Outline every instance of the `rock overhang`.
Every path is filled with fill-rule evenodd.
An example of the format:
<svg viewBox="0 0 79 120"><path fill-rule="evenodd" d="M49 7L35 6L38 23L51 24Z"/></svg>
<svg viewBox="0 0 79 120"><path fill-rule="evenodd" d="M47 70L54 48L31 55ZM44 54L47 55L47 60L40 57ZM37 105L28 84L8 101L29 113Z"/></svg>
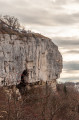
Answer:
<svg viewBox="0 0 79 120"><path fill-rule="evenodd" d="M21 80L21 73L22 75L23 70L28 69L29 74L28 79L28 83L30 83L38 81L53 81L59 78L60 74L62 70L62 57L59 51L57 46L51 41L52 40L39 34L31 33L27 33L27 35L23 37L23 36L21 37L17 35L1 34L0 35L0 83L1 85L18 84Z"/></svg>

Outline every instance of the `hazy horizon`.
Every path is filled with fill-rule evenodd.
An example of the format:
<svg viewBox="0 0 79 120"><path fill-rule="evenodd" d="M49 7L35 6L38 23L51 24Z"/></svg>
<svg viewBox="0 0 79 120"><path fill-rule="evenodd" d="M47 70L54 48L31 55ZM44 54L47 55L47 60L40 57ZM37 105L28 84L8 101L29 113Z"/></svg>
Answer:
<svg viewBox="0 0 79 120"><path fill-rule="evenodd" d="M64 82L79 82L79 1L77 0L40 0L41 1L33 0L0 0L0 6L1 10L0 11L0 15L9 15L17 17L27 30L29 29L35 32L38 32L46 36L51 38L54 43L58 46L63 58L64 67L60 78L59 81Z"/></svg>

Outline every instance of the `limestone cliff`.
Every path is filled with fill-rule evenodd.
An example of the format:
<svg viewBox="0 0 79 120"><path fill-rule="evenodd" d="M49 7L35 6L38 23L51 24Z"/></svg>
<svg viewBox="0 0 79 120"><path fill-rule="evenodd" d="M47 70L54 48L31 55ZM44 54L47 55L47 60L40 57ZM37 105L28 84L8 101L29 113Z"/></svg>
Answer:
<svg viewBox="0 0 79 120"><path fill-rule="evenodd" d="M17 84L21 79L21 75L23 71L27 68L28 70L29 75L28 78L28 83L30 83L38 81L55 81L58 77L59 79L60 74L62 70L62 57L58 49L58 48L50 39L38 34L32 33L31 34L27 33L28 34L24 37L19 37L18 35L0 34L0 85L8 85Z"/></svg>

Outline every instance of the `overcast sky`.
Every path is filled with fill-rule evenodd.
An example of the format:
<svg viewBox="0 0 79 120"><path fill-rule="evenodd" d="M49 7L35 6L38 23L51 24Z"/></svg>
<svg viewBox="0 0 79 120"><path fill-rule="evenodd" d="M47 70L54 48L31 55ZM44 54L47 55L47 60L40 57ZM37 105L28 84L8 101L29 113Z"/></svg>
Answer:
<svg viewBox="0 0 79 120"><path fill-rule="evenodd" d="M72 81L74 82L79 81L79 0L0 0L0 14L3 15L9 15L17 17L26 28L26 29L30 29L35 32L38 32L51 38L55 44L59 46L59 49L63 56L64 65L62 74L61 75L61 79L58 80L63 82L66 81Z"/></svg>

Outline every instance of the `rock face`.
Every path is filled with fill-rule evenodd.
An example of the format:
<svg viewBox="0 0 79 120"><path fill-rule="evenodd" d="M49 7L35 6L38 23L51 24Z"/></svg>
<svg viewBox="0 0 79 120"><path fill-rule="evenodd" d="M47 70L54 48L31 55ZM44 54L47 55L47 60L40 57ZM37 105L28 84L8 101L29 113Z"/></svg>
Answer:
<svg viewBox="0 0 79 120"><path fill-rule="evenodd" d="M21 79L21 75L24 70L27 69L29 74L27 81L28 83L32 83L38 81L52 81L54 82L58 77L59 79L60 74L62 70L62 57L59 51L58 52L58 48L50 39L43 36L37 35L39 36L35 36L35 34L29 35L29 33L28 32L27 37L23 37L21 38L16 35L11 35L11 36L7 34L0 34L0 85L7 85L18 84L18 81L19 83Z"/></svg>

